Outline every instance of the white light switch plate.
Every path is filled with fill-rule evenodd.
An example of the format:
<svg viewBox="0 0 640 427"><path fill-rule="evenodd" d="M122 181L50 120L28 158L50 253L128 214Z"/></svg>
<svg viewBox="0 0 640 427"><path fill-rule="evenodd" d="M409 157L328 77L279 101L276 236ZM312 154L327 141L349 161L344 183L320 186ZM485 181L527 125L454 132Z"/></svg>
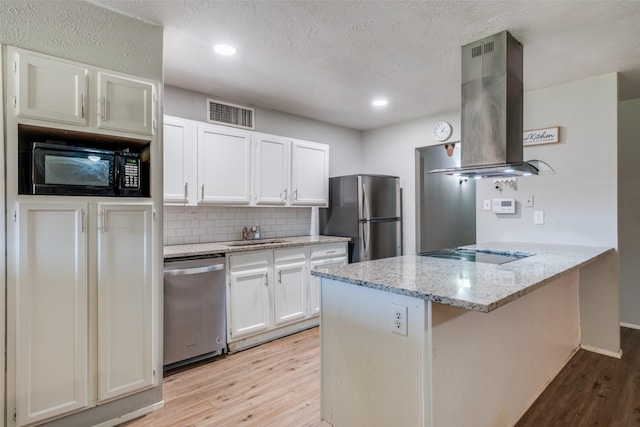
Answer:
<svg viewBox="0 0 640 427"><path fill-rule="evenodd" d="M483 210L486 211L490 211L491 209L491 200L488 199L483 201Z"/></svg>
<svg viewBox="0 0 640 427"><path fill-rule="evenodd" d="M534 211L534 224L536 224L540 225L544 224L544 211Z"/></svg>
<svg viewBox="0 0 640 427"><path fill-rule="evenodd" d="M534 196L532 195L528 195L530 196L526 196L525 202L524 205L526 207L534 207Z"/></svg>

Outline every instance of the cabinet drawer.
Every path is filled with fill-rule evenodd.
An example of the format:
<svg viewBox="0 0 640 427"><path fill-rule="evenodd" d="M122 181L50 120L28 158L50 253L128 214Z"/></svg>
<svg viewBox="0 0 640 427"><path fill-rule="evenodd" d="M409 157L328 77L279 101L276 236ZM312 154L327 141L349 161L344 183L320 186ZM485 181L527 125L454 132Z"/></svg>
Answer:
<svg viewBox="0 0 640 427"><path fill-rule="evenodd" d="M313 246L312 245L310 259L312 260L320 258L334 258L338 257L347 256L347 246L346 241L342 243L329 244Z"/></svg>
<svg viewBox="0 0 640 427"><path fill-rule="evenodd" d="M297 247L295 248L278 249L274 250L274 263L277 264L292 263L301 262L305 262L307 258L307 248L303 247Z"/></svg>
<svg viewBox="0 0 640 427"><path fill-rule="evenodd" d="M270 249L265 251L259 251L240 254L236 254L228 255L229 261L229 271L250 270L261 268L269 268L273 262L273 253Z"/></svg>

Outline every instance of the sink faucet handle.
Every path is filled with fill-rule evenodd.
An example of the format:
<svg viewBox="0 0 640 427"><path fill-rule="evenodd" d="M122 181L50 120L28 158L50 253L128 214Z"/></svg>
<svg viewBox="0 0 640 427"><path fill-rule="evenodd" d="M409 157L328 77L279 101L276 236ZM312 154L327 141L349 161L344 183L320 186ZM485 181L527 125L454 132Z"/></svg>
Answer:
<svg viewBox="0 0 640 427"><path fill-rule="evenodd" d="M249 231L247 227L245 225L242 230L242 240L248 240L248 233Z"/></svg>

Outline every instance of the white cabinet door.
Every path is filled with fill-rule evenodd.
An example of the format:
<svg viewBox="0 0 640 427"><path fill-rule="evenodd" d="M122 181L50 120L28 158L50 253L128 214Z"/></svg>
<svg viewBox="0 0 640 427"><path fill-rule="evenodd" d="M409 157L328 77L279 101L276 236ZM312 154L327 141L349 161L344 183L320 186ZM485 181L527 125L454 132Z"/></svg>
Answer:
<svg viewBox="0 0 640 427"><path fill-rule="evenodd" d="M283 249L274 251L274 272L275 276L274 285L274 311L275 325L280 325L303 319L305 318L305 308L307 281L308 276L306 248L301 248Z"/></svg>
<svg viewBox="0 0 640 427"><path fill-rule="evenodd" d="M229 260L230 270L229 276L230 280L229 287L229 314L228 319L230 331L229 341L231 341L263 331L268 330L271 326L271 316L269 290L271 279L272 251L262 251L239 255L231 255Z"/></svg>
<svg viewBox="0 0 640 427"><path fill-rule="evenodd" d="M258 205L286 205L288 194L289 171L290 167L289 155L290 140L285 138L271 135L261 134L256 134L256 145L254 163L254 179L255 203Z"/></svg>
<svg viewBox="0 0 640 427"><path fill-rule="evenodd" d="M15 59L17 63L17 89L16 112L18 116L71 124L85 126L87 125L86 103L88 68L52 60L42 57L21 52L15 52Z"/></svg>
<svg viewBox="0 0 640 427"><path fill-rule="evenodd" d="M88 407L88 303L86 203L49 203L20 203L18 210L18 273L15 285L16 311L15 340L16 388L16 404L17 426L25 425Z"/></svg>
<svg viewBox="0 0 640 427"><path fill-rule="evenodd" d="M292 151L291 204L302 206L327 206L328 202L329 149L328 145L295 140L292 143Z"/></svg>
<svg viewBox="0 0 640 427"><path fill-rule="evenodd" d="M163 127L163 156L164 160L163 169L164 204L178 204L197 205L197 122L174 117L164 116Z"/></svg>
<svg viewBox="0 0 640 427"><path fill-rule="evenodd" d="M98 240L98 398L101 402L153 386L152 342L152 205L98 204L99 223Z"/></svg>
<svg viewBox="0 0 640 427"><path fill-rule="evenodd" d="M199 203L206 203L248 205L251 200L251 159L250 155L251 147L250 132L221 126L209 125L198 125L197 149L198 155L198 167Z"/></svg>
<svg viewBox="0 0 640 427"><path fill-rule="evenodd" d="M315 270L340 266L348 263L347 247L347 243L332 243L330 244L318 245L311 248L309 267L310 271ZM309 309L307 313L309 317L318 316L320 313L320 278L316 276L310 276L309 281L309 288L308 292L309 298Z"/></svg>
<svg viewBox="0 0 640 427"><path fill-rule="evenodd" d="M99 113L98 118L98 128L112 130L137 133L147 135L153 135L153 113L153 94L154 86L150 83L122 77L102 72L97 72Z"/></svg>

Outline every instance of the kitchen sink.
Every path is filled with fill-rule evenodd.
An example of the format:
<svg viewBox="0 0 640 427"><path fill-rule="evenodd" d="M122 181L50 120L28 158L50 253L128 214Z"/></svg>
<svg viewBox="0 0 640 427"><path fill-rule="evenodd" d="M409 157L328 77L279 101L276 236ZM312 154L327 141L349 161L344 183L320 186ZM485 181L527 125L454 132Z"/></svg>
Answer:
<svg viewBox="0 0 640 427"><path fill-rule="evenodd" d="M257 239L255 240L250 240L236 241L224 243L227 246L249 246L260 245L280 243L285 243L289 241L282 239Z"/></svg>
<svg viewBox="0 0 640 427"><path fill-rule="evenodd" d="M421 253L418 255L423 256L455 260L486 263L495 264L502 264L521 259L533 255L531 254L520 252L499 252L460 248L454 249L444 249L428 252Z"/></svg>

